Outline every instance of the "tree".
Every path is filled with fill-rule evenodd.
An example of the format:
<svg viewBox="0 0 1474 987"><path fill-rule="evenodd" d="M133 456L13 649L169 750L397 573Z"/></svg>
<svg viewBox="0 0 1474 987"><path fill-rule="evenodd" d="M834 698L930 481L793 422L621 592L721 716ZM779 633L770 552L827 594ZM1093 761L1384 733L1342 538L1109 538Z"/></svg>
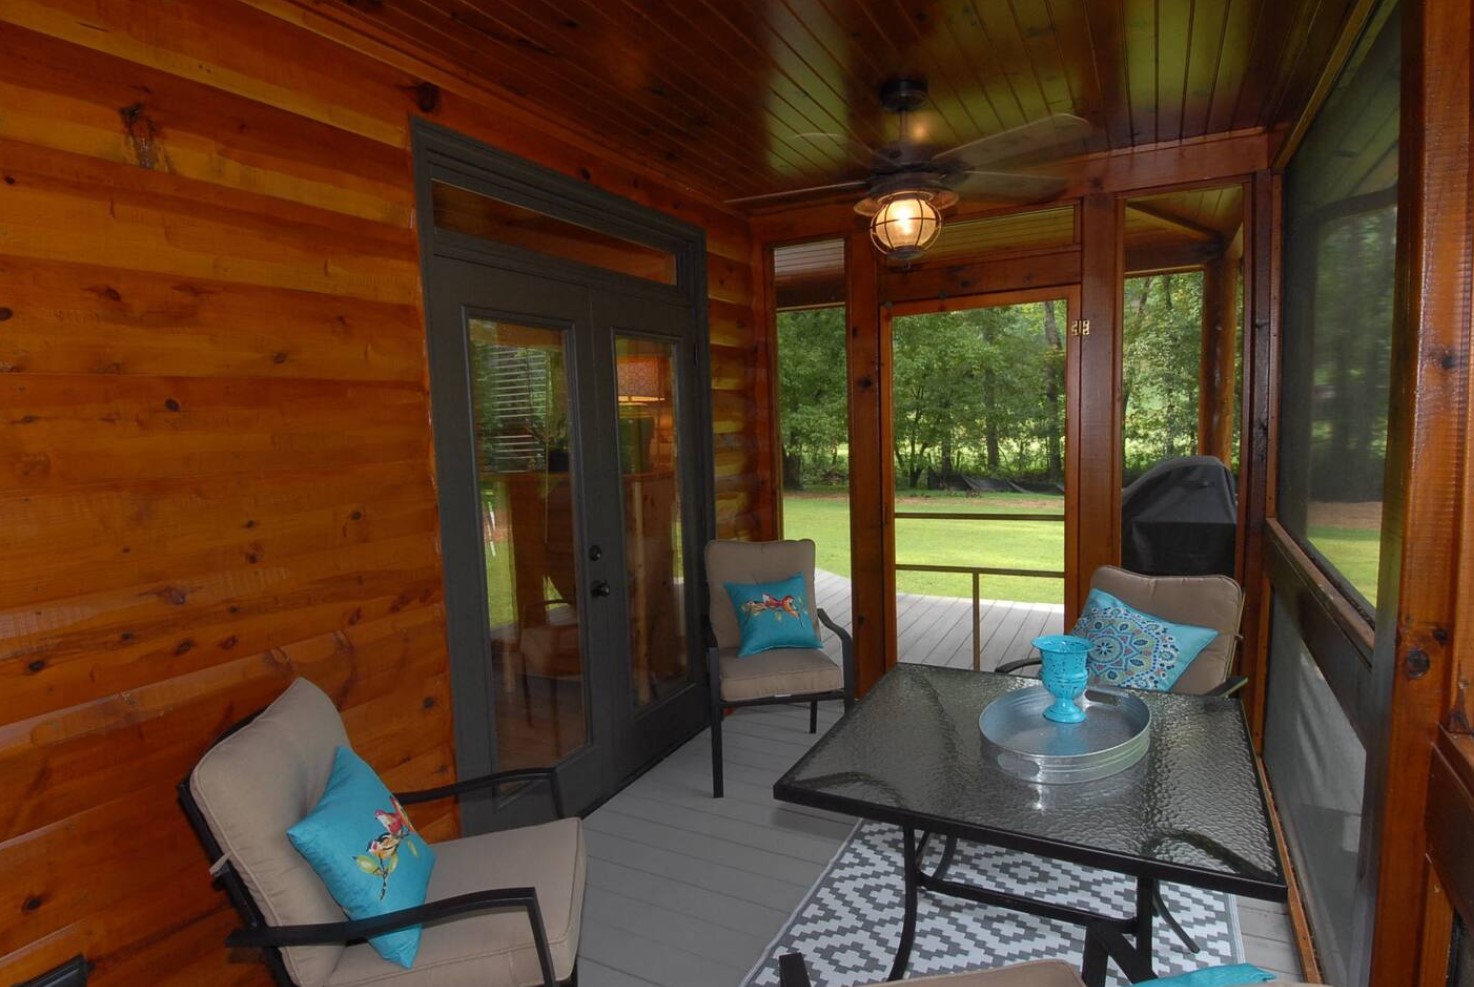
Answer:
<svg viewBox="0 0 1474 987"><path fill-rule="evenodd" d="M1123 421L1126 475L1138 475L1162 459L1195 452L1197 439L1200 349L1202 334L1202 272L1190 272L1127 279L1125 283L1122 368L1123 376Z"/></svg>
<svg viewBox="0 0 1474 987"><path fill-rule="evenodd" d="M802 490L806 460L811 463L826 453L832 462L836 449L847 440L847 380L845 351L845 313L843 307L781 312L777 318L778 341L779 398L784 488Z"/></svg>

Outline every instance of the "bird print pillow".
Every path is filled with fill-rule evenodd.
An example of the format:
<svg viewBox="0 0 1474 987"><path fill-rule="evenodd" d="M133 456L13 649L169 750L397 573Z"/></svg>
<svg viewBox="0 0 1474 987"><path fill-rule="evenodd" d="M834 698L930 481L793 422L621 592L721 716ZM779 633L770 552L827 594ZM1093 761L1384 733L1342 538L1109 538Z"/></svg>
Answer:
<svg viewBox="0 0 1474 987"><path fill-rule="evenodd" d="M334 764L326 789L313 811L287 831L288 839L311 866L350 919L363 919L424 904L435 857L430 847L414 829L402 807L368 764L345 745L336 749ZM416 926L370 938L368 943L385 959L410 969L419 949L421 929Z"/></svg>
<svg viewBox="0 0 1474 987"><path fill-rule="evenodd" d="M741 635L738 657L743 657L778 648L820 648L821 644L811 616L804 575L800 573L781 581L754 584L724 583L735 611Z"/></svg>

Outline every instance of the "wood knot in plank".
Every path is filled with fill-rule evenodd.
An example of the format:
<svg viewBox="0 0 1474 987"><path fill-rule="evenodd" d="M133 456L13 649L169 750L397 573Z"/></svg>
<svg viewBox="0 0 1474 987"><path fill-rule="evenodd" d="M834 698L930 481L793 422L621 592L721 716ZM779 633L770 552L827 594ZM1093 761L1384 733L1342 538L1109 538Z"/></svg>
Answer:
<svg viewBox="0 0 1474 987"><path fill-rule="evenodd" d="M119 113L127 140L133 152L136 164L145 169L171 171L169 160L162 143L160 130L149 115L143 102L139 101L119 109Z"/></svg>

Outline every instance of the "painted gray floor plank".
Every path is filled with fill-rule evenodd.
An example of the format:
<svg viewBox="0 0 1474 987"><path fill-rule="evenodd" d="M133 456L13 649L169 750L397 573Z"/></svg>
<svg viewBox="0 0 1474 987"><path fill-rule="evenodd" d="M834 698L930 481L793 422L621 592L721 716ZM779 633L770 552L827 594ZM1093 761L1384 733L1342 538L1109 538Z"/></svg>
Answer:
<svg viewBox="0 0 1474 987"><path fill-rule="evenodd" d="M679 881L715 894L769 907L787 914L807 890L792 882L773 879L712 861L673 852L665 848L638 843L610 834L590 831L586 834L589 856L643 871L652 875ZM774 926L774 933L781 926L781 922Z"/></svg>
<svg viewBox="0 0 1474 987"><path fill-rule="evenodd" d="M612 969L621 974L639 977L661 987L735 987L747 972L691 952L622 930L611 922L585 921L580 934L580 958L587 956L597 966ZM608 987L590 972L580 969L579 987Z"/></svg>
<svg viewBox="0 0 1474 987"><path fill-rule="evenodd" d="M589 880L591 885L602 888L615 888L622 894L640 903L675 910L718 926L725 925L754 936L771 938L773 928L785 919L787 913L783 910L690 884L682 880L649 873L621 863L592 857L589 862Z"/></svg>
<svg viewBox="0 0 1474 987"><path fill-rule="evenodd" d="M581 955L578 962L578 976L581 984L597 984L601 987L662 987L655 982L620 971L597 962L586 956Z"/></svg>
<svg viewBox="0 0 1474 987"><path fill-rule="evenodd" d="M703 958L740 971L745 971L766 946L771 938L740 930L729 925L713 923L694 916L690 912L660 905L652 905L602 887L590 887L586 895L585 910L595 920L626 933L636 935L667 946L685 950Z"/></svg>

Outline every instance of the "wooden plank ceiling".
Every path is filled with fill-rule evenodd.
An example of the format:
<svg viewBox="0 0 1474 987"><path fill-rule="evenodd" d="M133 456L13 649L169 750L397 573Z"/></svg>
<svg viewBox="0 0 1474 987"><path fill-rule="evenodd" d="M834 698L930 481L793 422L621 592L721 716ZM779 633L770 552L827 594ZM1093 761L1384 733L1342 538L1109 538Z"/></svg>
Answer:
<svg viewBox="0 0 1474 987"><path fill-rule="evenodd" d="M442 66L478 84L505 89L563 124L623 153L656 161L665 173L716 199L729 199L808 187L864 175L841 146L832 150L790 138L806 131L840 133L878 147L896 139L895 122L877 103L880 82L897 75L922 76L931 86L932 106L913 121L929 143L946 148L1056 113L1073 112L1091 121L1094 150L1115 149L1283 123L1309 95L1355 0L780 0L763 4L689 0L321 0L310 5L401 49L433 53Z"/></svg>

